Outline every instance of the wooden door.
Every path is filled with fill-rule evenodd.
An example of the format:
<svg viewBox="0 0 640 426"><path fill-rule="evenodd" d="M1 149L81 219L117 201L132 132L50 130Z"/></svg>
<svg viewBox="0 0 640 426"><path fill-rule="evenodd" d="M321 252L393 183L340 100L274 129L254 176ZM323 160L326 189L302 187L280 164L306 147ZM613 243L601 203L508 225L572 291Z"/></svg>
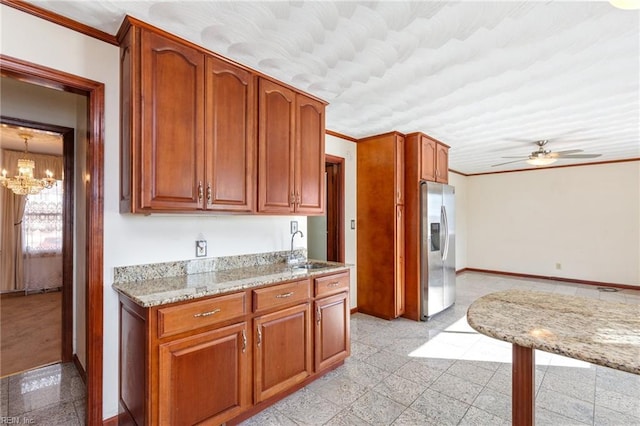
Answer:
<svg viewBox="0 0 640 426"><path fill-rule="evenodd" d="M396 201L395 201L397 205L404 205L404 176L405 160L404 156L405 150L405 140L404 136L396 135L395 138L395 174L396 196Z"/></svg>
<svg viewBox="0 0 640 426"><path fill-rule="evenodd" d="M204 87L204 55L196 50L149 31L142 31L141 44L141 88L142 116L140 150L140 207L144 209L173 210L193 210L204 207L204 174L203 165L204 141L203 137Z"/></svg>
<svg viewBox="0 0 640 426"><path fill-rule="evenodd" d="M258 154L258 211L268 213L289 213L293 212L296 199L294 181L295 143L295 92L291 90L266 79L259 79L259 121Z"/></svg>
<svg viewBox="0 0 640 426"><path fill-rule="evenodd" d="M251 405L251 387L250 352L251 346L247 340L247 322L237 324L159 345L159 383L158 388L159 424L168 425L191 425L203 422L210 424L221 424L236 416Z"/></svg>
<svg viewBox="0 0 640 426"><path fill-rule="evenodd" d="M436 142L424 136L421 136L420 163L420 176L421 180L432 181L436 181Z"/></svg>
<svg viewBox="0 0 640 426"><path fill-rule="evenodd" d="M348 357L350 353L350 315L348 293L344 292L336 295L320 299L315 302L315 371L319 372L328 367Z"/></svg>
<svg viewBox="0 0 640 426"><path fill-rule="evenodd" d="M324 105L320 102L303 95L296 94L296 131L295 184L295 212L303 214L322 214L324 210L325 192L324 186L325 158L324 140L325 130Z"/></svg>
<svg viewBox="0 0 640 426"><path fill-rule="evenodd" d="M256 114L257 104L255 86L255 76L250 72L213 57L206 57L206 113L205 117L206 185L205 195L207 209L212 210L252 212L255 208L255 188Z"/></svg>
<svg viewBox="0 0 640 426"><path fill-rule="evenodd" d="M436 150L436 181L442 183L448 183L448 146L441 144L437 144Z"/></svg>
<svg viewBox="0 0 640 426"><path fill-rule="evenodd" d="M395 290L394 294L395 300L395 315L396 317L404 314L405 308L405 227L404 206L400 205L396 207L395 249Z"/></svg>
<svg viewBox="0 0 640 426"><path fill-rule="evenodd" d="M255 403L260 402L287 389L296 384L306 379L312 372L311 332L310 307L309 303L305 303L254 318L255 342L254 370L255 374Z"/></svg>

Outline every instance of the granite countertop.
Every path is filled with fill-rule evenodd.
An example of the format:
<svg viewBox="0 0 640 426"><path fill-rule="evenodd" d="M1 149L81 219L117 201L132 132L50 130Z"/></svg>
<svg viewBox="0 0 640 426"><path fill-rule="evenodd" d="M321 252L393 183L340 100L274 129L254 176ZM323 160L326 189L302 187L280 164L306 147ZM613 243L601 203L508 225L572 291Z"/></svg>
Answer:
<svg viewBox="0 0 640 426"><path fill-rule="evenodd" d="M494 293L484 296L473 302L466 313L470 326L482 334L522 346L541 350L640 375L640 305L602 301L594 299L541 292L518 290L508 290Z"/></svg>
<svg viewBox="0 0 640 426"><path fill-rule="evenodd" d="M284 281L303 279L328 273L349 270L349 265L333 262L321 261L326 267L311 270L301 269L296 269L282 262L263 265L255 265L222 270L189 274L177 276L114 283L112 287L117 291L143 307L149 307L161 305L208 296L218 295Z"/></svg>

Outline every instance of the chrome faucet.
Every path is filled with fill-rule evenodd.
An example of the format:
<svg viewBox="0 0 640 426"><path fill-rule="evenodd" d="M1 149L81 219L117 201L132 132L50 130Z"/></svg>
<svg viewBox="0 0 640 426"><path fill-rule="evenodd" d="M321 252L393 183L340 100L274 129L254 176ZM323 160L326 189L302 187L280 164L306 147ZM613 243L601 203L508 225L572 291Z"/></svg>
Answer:
<svg viewBox="0 0 640 426"><path fill-rule="evenodd" d="M293 250L294 252L293 242L295 235L299 233L301 237L304 237L304 234L299 230L295 232L294 232L291 237L291 245L290 254L288 258L288 263L290 264L297 263L301 260L296 256L294 256Z"/></svg>

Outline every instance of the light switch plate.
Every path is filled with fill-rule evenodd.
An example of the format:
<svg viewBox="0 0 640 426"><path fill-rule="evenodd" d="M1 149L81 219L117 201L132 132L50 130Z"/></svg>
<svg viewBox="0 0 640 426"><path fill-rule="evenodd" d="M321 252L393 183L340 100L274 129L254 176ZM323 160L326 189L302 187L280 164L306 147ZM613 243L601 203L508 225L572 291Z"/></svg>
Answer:
<svg viewBox="0 0 640 426"><path fill-rule="evenodd" d="M207 241L205 240L196 240L196 257L205 257L207 254Z"/></svg>
<svg viewBox="0 0 640 426"><path fill-rule="evenodd" d="M290 222L291 234L292 234L298 231L298 221L292 221Z"/></svg>
<svg viewBox="0 0 640 426"><path fill-rule="evenodd" d="M351 229L354 230L355 228L355 220L352 219L351 222Z"/></svg>

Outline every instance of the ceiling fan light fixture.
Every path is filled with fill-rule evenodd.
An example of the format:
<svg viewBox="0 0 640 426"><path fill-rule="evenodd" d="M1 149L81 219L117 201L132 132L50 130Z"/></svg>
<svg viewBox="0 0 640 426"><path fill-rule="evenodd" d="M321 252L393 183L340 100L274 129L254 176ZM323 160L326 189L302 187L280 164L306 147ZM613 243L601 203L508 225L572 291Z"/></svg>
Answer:
<svg viewBox="0 0 640 426"><path fill-rule="evenodd" d="M627 10L633 10L640 9L640 0L609 0L609 3L613 6L620 9Z"/></svg>
<svg viewBox="0 0 640 426"><path fill-rule="evenodd" d="M533 157L526 160L527 163L531 165L538 166L546 166L551 164L557 161L557 159L555 158L549 157L545 157L539 156L541 157Z"/></svg>

